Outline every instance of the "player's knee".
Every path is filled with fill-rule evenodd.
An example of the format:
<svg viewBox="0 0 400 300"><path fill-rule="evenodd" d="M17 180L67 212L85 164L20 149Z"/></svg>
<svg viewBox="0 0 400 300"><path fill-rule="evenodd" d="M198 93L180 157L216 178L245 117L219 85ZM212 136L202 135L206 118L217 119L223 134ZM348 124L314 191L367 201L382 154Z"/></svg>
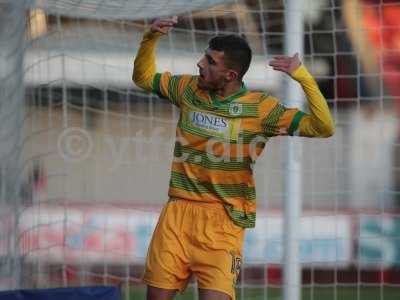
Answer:
<svg viewBox="0 0 400 300"><path fill-rule="evenodd" d="M172 300L176 294L178 290L164 289L151 286L147 286L147 292L146 299L149 300Z"/></svg>
<svg viewBox="0 0 400 300"><path fill-rule="evenodd" d="M199 289L199 299L202 300L230 300L231 298L228 294L221 292L213 290L205 289Z"/></svg>

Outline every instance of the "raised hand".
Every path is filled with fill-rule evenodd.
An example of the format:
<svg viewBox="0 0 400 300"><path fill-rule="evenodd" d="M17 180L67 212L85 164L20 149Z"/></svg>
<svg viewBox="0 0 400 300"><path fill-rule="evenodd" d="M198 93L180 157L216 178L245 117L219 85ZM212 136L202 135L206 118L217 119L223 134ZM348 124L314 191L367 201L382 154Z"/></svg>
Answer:
<svg viewBox="0 0 400 300"><path fill-rule="evenodd" d="M269 63L270 66L275 70L281 71L286 73L289 74L289 75L299 67L301 63L298 54L298 52L291 57L289 56L275 56Z"/></svg>
<svg viewBox="0 0 400 300"><path fill-rule="evenodd" d="M172 16L174 17L163 19L156 19L152 24L150 28L151 31L154 32L159 32L163 34L167 34L171 27L173 27L177 22L177 16Z"/></svg>

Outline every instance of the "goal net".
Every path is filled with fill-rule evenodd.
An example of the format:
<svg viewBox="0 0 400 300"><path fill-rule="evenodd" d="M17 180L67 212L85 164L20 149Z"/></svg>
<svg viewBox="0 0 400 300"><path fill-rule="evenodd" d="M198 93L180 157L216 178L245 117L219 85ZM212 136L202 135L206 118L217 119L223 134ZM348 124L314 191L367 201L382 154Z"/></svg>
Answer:
<svg viewBox="0 0 400 300"><path fill-rule="evenodd" d="M133 1L66 0L2 1L0 7L0 289L31 288L101 284L120 285L123 289L125 299L144 299L144 288L140 280L148 244L162 205L166 202L178 109L166 101L139 89L131 81L133 61L144 31L155 17L178 15L178 23L169 34L160 40L157 50L157 70L181 74L198 74L196 64L203 54L209 39L217 34L233 33L245 36L253 50L252 66L243 80L249 89L266 91L285 102L285 76L267 67L268 59L285 53L285 35L304 34L303 62L315 77L328 102L336 123L336 134L328 139L308 139L295 137L301 142L302 214L298 239L302 276L301 292L304 299L398 299L400 295L400 237L399 192L398 109L400 62L399 46L400 6L389 1L343 0L304 1L302 13L305 25L297 32L290 32L285 28L286 0L205 0L201 1L161 0ZM243 263L237 287L238 299L282 299L283 201L285 194L285 138L270 139L255 169L257 185L257 228L246 231ZM193 279L184 300L196 297L196 285Z"/></svg>

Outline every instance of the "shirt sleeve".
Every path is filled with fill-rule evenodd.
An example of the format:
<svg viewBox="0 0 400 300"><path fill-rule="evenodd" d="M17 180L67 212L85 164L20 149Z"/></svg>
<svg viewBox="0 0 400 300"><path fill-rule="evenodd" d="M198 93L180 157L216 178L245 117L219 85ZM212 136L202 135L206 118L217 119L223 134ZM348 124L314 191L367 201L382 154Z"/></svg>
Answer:
<svg viewBox="0 0 400 300"><path fill-rule="evenodd" d="M306 114L298 109L296 108L288 108L283 105L276 99L271 96L264 100L260 107L262 115L262 119L261 124L264 135L269 137L283 135L294 135L298 131L299 125L301 121Z"/></svg>
<svg viewBox="0 0 400 300"><path fill-rule="evenodd" d="M138 51L134 61L134 65L132 79L135 84L145 90L151 92L157 93L160 97L169 99L175 105L180 106L180 99L187 85L194 78L190 75L172 75L168 72L160 73L156 73L156 45L161 35L160 33L145 32Z"/></svg>
<svg viewBox="0 0 400 300"><path fill-rule="evenodd" d="M194 77L190 75L172 75L168 72L163 73L156 73L153 80L152 87L152 92L156 93L159 97L168 99L175 105L179 107L184 93L186 89Z"/></svg>
<svg viewBox="0 0 400 300"><path fill-rule="evenodd" d="M152 85L156 71L156 57L155 55L157 42L162 35L159 33L145 32L139 48L134 61L134 65L132 77L133 82L139 87L147 91L152 91Z"/></svg>
<svg viewBox="0 0 400 300"><path fill-rule="evenodd" d="M315 80L302 63L291 75L292 78L300 83L306 96L310 113L303 116L298 125L298 135L309 137L328 137L333 135L335 131L335 125L325 98L321 92Z"/></svg>
<svg viewBox="0 0 400 300"><path fill-rule="evenodd" d="M268 97L261 106L261 112L264 117L262 121L262 128L266 136L289 135L298 135L308 137L328 137L334 134L335 126L328 105L316 82L304 65L300 65L291 75L292 78L300 83L306 96L310 113L305 113L296 108L288 108L283 105L276 99L272 97Z"/></svg>

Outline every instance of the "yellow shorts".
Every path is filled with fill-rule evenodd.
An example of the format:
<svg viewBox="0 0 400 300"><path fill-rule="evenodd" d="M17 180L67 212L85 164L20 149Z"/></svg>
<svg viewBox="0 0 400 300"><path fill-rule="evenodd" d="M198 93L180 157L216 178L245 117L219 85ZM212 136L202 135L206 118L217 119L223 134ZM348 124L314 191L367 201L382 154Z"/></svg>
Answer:
<svg viewBox="0 0 400 300"><path fill-rule="evenodd" d="M183 200L174 200L168 202L164 207L161 213L148 250L145 272L143 278L144 283L151 286L167 289L176 289L184 291L192 274L196 276L199 288L214 290L228 294L231 298L235 300L235 285L240 270L244 229L234 224L221 204L217 204Z"/></svg>

